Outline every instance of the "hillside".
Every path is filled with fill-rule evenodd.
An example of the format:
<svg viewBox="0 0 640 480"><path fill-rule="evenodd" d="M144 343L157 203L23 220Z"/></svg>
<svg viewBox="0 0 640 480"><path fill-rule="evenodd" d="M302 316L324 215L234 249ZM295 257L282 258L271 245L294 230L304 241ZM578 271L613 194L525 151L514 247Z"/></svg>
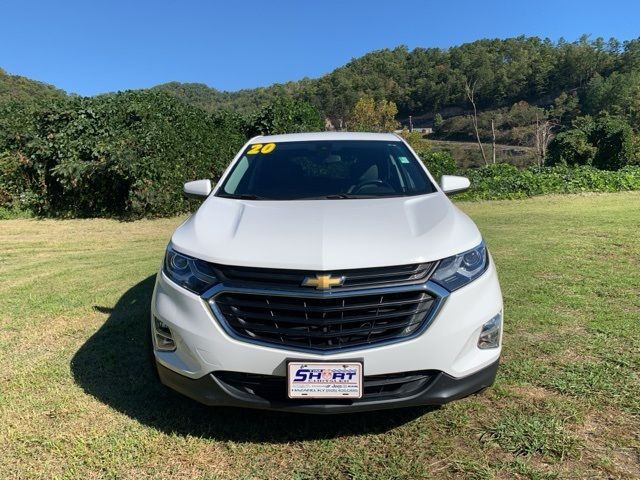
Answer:
<svg viewBox="0 0 640 480"><path fill-rule="evenodd" d="M586 36L571 42L520 36L506 39L484 39L446 49L418 48L411 50L404 46L376 51L355 59L320 78L295 81L233 92L221 91L201 83L187 83L171 82L153 87L206 111L229 110L243 114L252 113L277 98L286 96L310 102L325 115L335 119L346 118L358 99L364 96L394 101L398 108L398 117L405 123L410 114L417 126L431 125L435 114L441 114L445 119L470 112L470 104L464 86L473 86L477 107L484 112L511 107L515 102L525 101L533 105L548 106L562 93L580 96L600 81L617 76L627 77L640 71L640 39L622 42L616 40L590 39ZM66 94L52 86L18 76L10 75L0 69L0 101L60 98ZM581 106L583 113L602 110L602 105L587 102Z"/></svg>
<svg viewBox="0 0 640 480"><path fill-rule="evenodd" d="M60 99L66 96L65 92L51 85L16 75L11 75L0 68L0 104L12 102L26 102L56 99Z"/></svg>
<svg viewBox="0 0 640 480"><path fill-rule="evenodd" d="M582 93L595 78L606 78L614 73L625 74L640 69L640 39L623 42L612 39L605 41L584 36L575 42L557 41L535 37L521 37L506 39L484 39L443 50L435 48L417 48L410 50L404 46L372 52L354 60L318 79L309 79L236 92L222 92L200 84L182 84L175 82L155 87L209 111L220 109L230 109L243 113L252 111L274 98L283 94L311 102L329 117L345 117L358 99L363 96L392 100L397 104L401 119L411 115L421 118L422 123L430 123L434 114L439 112L445 117L456 115L470 108L464 84L475 86L475 98L479 108L487 110L510 106L514 103L523 100L533 104L548 105L561 93Z"/></svg>
<svg viewBox="0 0 640 480"><path fill-rule="evenodd" d="M299 82L290 82L286 84L275 84L271 86L252 89L247 89L234 92L221 91L201 83L190 83L170 82L153 87L152 90L162 91L209 112L224 110L234 111L241 114L252 113L261 107L284 95L299 98L309 98L304 93L305 85L315 81L303 80Z"/></svg>

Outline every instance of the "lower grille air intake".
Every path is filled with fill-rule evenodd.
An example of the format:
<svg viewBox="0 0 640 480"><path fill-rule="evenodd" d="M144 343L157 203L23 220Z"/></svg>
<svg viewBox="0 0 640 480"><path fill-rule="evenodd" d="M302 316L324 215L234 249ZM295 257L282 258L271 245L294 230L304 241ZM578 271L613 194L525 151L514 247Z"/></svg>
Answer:
<svg viewBox="0 0 640 480"><path fill-rule="evenodd" d="M363 396L361 401L381 400L387 398L401 398L409 396L426 388L437 375L435 371L414 371L372 376L365 376L363 380ZM288 401L286 377L225 371L214 372L215 377L226 385L239 391L243 394L258 397L270 401ZM344 400L330 400L336 403L344 402Z"/></svg>

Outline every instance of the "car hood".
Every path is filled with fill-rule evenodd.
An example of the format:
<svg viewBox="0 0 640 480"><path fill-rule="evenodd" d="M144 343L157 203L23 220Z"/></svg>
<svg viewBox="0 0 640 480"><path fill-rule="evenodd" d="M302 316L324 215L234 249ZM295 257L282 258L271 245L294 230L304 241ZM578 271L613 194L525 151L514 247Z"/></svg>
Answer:
<svg viewBox="0 0 640 480"><path fill-rule="evenodd" d="M438 192L424 196L375 199L310 200L300 201L244 201L210 196L196 212L176 230L172 238L173 247L180 252L215 263L240 266L312 270L321 271L409 264L438 260L475 247L482 239L473 222L450 202L444 194Z"/></svg>

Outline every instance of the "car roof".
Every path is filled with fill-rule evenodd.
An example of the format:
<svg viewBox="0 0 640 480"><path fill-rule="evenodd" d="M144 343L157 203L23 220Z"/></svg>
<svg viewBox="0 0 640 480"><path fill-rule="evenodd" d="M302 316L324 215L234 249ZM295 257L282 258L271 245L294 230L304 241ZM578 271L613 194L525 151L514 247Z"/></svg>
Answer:
<svg viewBox="0 0 640 480"><path fill-rule="evenodd" d="M253 143L258 142L268 143L310 141L321 141L352 140L387 141L399 141L398 135L391 133L375 133L353 132L310 132L308 133L299 133L275 135L261 136L254 137L251 141Z"/></svg>

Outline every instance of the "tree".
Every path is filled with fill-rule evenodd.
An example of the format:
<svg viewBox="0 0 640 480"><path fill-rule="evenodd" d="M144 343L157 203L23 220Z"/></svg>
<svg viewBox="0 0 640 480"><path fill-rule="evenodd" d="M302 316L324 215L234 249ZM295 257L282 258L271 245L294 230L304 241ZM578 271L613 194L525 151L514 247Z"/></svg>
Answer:
<svg viewBox="0 0 640 480"><path fill-rule="evenodd" d="M566 125L571 123L580 113L580 108L578 96L575 92L570 93L562 92L559 96L555 98L552 106L549 112L549 116L554 119L554 123L557 125Z"/></svg>
<svg viewBox="0 0 640 480"><path fill-rule="evenodd" d="M524 100L513 105L509 111L507 118L508 123L513 126L516 131L521 144L531 146L535 148L538 166L543 166L546 162L548 146L553 138L554 132L558 125L558 121L553 116L554 109L545 109L531 105ZM560 103L565 102L562 99Z"/></svg>
<svg viewBox="0 0 640 480"><path fill-rule="evenodd" d="M289 98L280 98L263 107L253 116L249 120L249 136L290 133L314 131L323 131L325 126L324 119L316 108L308 102L294 100Z"/></svg>
<svg viewBox="0 0 640 480"><path fill-rule="evenodd" d="M444 122L442 115L440 113L436 113L434 116L433 123L433 132L436 134L440 134L443 126Z"/></svg>
<svg viewBox="0 0 640 480"><path fill-rule="evenodd" d="M536 150L539 166L544 166L547 156L548 147L553 137L552 135L554 126L550 120L546 116L541 117L537 114L536 119L534 138L535 140L534 145Z"/></svg>
<svg viewBox="0 0 640 480"><path fill-rule="evenodd" d="M623 117L617 116L603 115L597 121L591 136L592 143L596 146L597 150L596 154L593 160L593 165L598 168L608 170L617 170L628 164L633 164L638 162L638 154L632 128L628 125Z"/></svg>
<svg viewBox="0 0 640 480"><path fill-rule="evenodd" d="M472 123L475 133L476 139L484 161L485 165L489 165L487 159L481 140L478 128L478 114L476 106L475 97L475 90L477 81L469 82L466 76L464 80L465 91L466 95L472 105L473 109Z"/></svg>
<svg viewBox="0 0 640 480"><path fill-rule="evenodd" d="M640 128L640 71L634 71L622 73L618 72L613 72L609 77L605 78L600 75L595 75L588 84L584 97L584 109L588 114L596 115L603 111L607 112L614 115L626 117L626 122Z"/></svg>
<svg viewBox="0 0 640 480"><path fill-rule="evenodd" d="M496 142L495 123L494 118L492 118L491 121L492 142L492 163L495 164L496 162Z"/></svg>
<svg viewBox="0 0 640 480"><path fill-rule="evenodd" d="M396 118L398 111L396 104L393 102L385 100L381 100L377 106L378 114L380 121L380 131L386 132L390 132L396 130L400 125Z"/></svg>
<svg viewBox="0 0 640 480"><path fill-rule="evenodd" d="M348 129L354 131L377 131L379 128L379 120L375 100L369 97L363 97L358 100L351 112L348 119Z"/></svg>
<svg viewBox="0 0 640 480"><path fill-rule="evenodd" d="M592 165L597 149L589 140L587 133L580 129L575 128L559 133L551 143L549 147L549 155L550 153L549 163L553 165L557 164L561 164L574 166L579 165Z"/></svg>
<svg viewBox="0 0 640 480"><path fill-rule="evenodd" d="M604 114L595 120L589 116L578 117L572 124L572 128L559 133L550 145L550 159L552 164L585 165L592 165L600 169L617 170L627 165L640 163L640 155L637 135L623 117Z"/></svg>
<svg viewBox="0 0 640 480"><path fill-rule="evenodd" d="M392 131L396 129L400 126L395 117L398 111L395 103L385 100L377 102L372 98L368 97L362 97L354 106L349 116L348 128L353 131L361 131L384 132Z"/></svg>

